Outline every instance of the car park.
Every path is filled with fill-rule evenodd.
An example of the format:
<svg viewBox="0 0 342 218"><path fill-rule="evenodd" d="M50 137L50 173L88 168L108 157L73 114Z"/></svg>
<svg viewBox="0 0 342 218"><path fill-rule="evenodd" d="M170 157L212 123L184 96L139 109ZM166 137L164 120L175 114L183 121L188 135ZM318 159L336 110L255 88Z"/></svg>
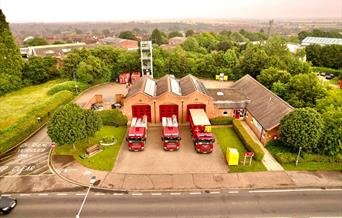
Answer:
<svg viewBox="0 0 342 218"><path fill-rule="evenodd" d="M330 74L326 76L325 79L330 80L334 78L334 74Z"/></svg>
<svg viewBox="0 0 342 218"><path fill-rule="evenodd" d="M104 109L103 105L94 103L91 105L91 109L93 110L102 111Z"/></svg>
<svg viewBox="0 0 342 218"><path fill-rule="evenodd" d="M6 214L10 213L12 209L16 206L17 202L18 201L14 198L9 197L5 196L0 196L0 214Z"/></svg>

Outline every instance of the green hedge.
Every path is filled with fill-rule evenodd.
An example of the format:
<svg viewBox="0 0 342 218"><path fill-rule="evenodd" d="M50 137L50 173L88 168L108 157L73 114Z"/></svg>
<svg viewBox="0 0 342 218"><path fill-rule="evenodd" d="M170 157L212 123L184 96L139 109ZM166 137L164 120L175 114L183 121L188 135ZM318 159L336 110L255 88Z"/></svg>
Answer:
<svg viewBox="0 0 342 218"><path fill-rule="evenodd" d="M54 86L46 93L49 95L53 95L61 91L67 90L73 92L75 92L75 82L71 81L68 81ZM78 87L78 92L80 92L88 88L89 86L89 84L87 84L78 82L76 83Z"/></svg>
<svg viewBox="0 0 342 218"><path fill-rule="evenodd" d="M121 126L126 126L128 121L127 117L119 110L117 109L114 109L110 110L105 110L96 112L100 115L103 125L116 126L116 127Z"/></svg>
<svg viewBox="0 0 342 218"><path fill-rule="evenodd" d="M254 159L259 161L263 159L264 155L264 153L259 144L254 141L251 137L246 131L239 120L233 120L233 128L236 133L239 137L248 151L250 151L254 152Z"/></svg>
<svg viewBox="0 0 342 218"><path fill-rule="evenodd" d="M57 107L71 101L74 97L73 93L69 91L61 91L54 95L47 101L43 103L39 104L35 107L28 113L24 117L20 119L12 125L0 131L0 154L5 152L27 137L40 127L48 120L48 115L53 113ZM41 117L41 122L37 122L37 116Z"/></svg>
<svg viewBox="0 0 342 218"><path fill-rule="evenodd" d="M235 119L234 118L227 116L221 116L219 117L211 118L210 121L211 124L214 125L228 125L233 123L231 122Z"/></svg>
<svg viewBox="0 0 342 218"><path fill-rule="evenodd" d="M282 144L281 141L277 141L271 140L266 145L266 146L269 151L279 163L284 164L286 164L295 163L297 158L298 153L291 152L291 150ZM332 156L323 155L304 152L301 152L301 156L300 156L299 160L301 163L310 162L326 162L330 163L337 162L342 162L342 155Z"/></svg>

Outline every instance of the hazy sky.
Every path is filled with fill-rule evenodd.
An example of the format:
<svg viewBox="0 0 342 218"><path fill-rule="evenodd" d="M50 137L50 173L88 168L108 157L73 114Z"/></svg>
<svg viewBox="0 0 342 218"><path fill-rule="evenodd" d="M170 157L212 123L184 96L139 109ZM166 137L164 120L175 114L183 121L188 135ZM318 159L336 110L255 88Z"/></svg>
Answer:
<svg viewBox="0 0 342 218"><path fill-rule="evenodd" d="M64 0L0 0L0 6L6 15L9 22L49 22L72 21L124 21L139 20L172 19L205 18L250 18L260 19L301 18L336 18L342 21L342 0L171 0L167 1L163 0Z"/></svg>

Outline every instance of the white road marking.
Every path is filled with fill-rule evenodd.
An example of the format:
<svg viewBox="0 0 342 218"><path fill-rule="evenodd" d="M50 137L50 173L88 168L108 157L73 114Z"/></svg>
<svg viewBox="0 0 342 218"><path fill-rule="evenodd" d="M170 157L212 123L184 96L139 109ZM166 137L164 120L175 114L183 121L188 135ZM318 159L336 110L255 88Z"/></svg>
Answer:
<svg viewBox="0 0 342 218"><path fill-rule="evenodd" d="M227 193L234 194L236 194L240 192L238 191L230 191Z"/></svg>
<svg viewBox="0 0 342 218"><path fill-rule="evenodd" d="M141 193L131 193L132 196L140 196L144 194Z"/></svg>
<svg viewBox="0 0 342 218"><path fill-rule="evenodd" d="M181 193L170 193L170 195L181 195Z"/></svg>
<svg viewBox="0 0 342 218"><path fill-rule="evenodd" d="M65 196L69 194L65 193L57 193L56 195L61 196Z"/></svg>
<svg viewBox="0 0 342 218"><path fill-rule="evenodd" d="M113 193L114 196L119 196L123 195L123 193Z"/></svg>
<svg viewBox="0 0 342 218"><path fill-rule="evenodd" d="M3 194L0 196L10 197L12 195L10 194Z"/></svg>
<svg viewBox="0 0 342 218"><path fill-rule="evenodd" d="M49 194L47 193L41 193L37 195L41 196L47 196Z"/></svg>
<svg viewBox="0 0 342 218"><path fill-rule="evenodd" d="M326 191L323 189L273 189L269 190L250 190L249 193L270 193L287 192L300 192L317 191Z"/></svg>
<svg viewBox="0 0 342 218"><path fill-rule="evenodd" d="M191 192L188 194L193 195L199 195L203 193L199 192Z"/></svg>
<svg viewBox="0 0 342 218"><path fill-rule="evenodd" d="M100 195L106 195L103 193L95 193L95 195L99 196Z"/></svg>
<svg viewBox="0 0 342 218"><path fill-rule="evenodd" d="M158 196L162 195L162 193L151 193L152 196Z"/></svg>
<svg viewBox="0 0 342 218"><path fill-rule="evenodd" d="M217 191L214 191L210 192L210 194L220 194L222 192Z"/></svg>
<svg viewBox="0 0 342 218"><path fill-rule="evenodd" d="M83 193L76 193L75 195L79 196L83 196L87 194Z"/></svg>
<svg viewBox="0 0 342 218"><path fill-rule="evenodd" d="M22 194L19 195L21 196L30 196L30 194L26 194L22 193Z"/></svg>

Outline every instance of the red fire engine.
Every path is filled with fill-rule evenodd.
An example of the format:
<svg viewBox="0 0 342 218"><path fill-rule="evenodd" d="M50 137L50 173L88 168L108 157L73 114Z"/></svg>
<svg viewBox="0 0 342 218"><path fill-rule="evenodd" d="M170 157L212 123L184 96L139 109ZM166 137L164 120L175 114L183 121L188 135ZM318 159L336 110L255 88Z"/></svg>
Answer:
<svg viewBox="0 0 342 218"><path fill-rule="evenodd" d="M211 132L211 125L209 120L204 110L202 109L190 109L190 124L193 143L194 141L195 150L200 153L209 153L213 151L213 144L215 141L213 134Z"/></svg>
<svg viewBox="0 0 342 218"><path fill-rule="evenodd" d="M138 118L134 117L132 120L131 125L129 130L128 135L126 139L128 143L128 147L130 151L140 151L144 150L147 136L147 117L146 115L142 117L144 118Z"/></svg>
<svg viewBox="0 0 342 218"><path fill-rule="evenodd" d="M162 117L162 136L161 138L163 142L163 146L164 150L169 151L171 151L178 150L180 146L180 142L181 138L180 139L178 124L176 115L171 116L173 117Z"/></svg>

